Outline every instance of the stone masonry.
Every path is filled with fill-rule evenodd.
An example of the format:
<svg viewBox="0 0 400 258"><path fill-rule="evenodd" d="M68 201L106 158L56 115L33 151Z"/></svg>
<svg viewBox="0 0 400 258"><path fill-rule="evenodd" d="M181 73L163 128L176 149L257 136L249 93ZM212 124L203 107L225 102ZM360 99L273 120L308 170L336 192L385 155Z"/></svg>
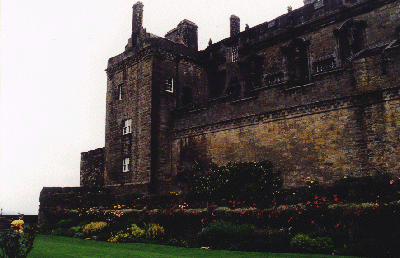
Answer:
<svg viewBox="0 0 400 258"><path fill-rule="evenodd" d="M142 26L143 5L140 1L133 6L132 35L123 53L108 60L106 127L104 157L101 161L102 149L82 154L81 186L104 184L118 195L134 192L162 194L181 190L176 180L177 174L200 165L206 171L212 162L222 166L229 162L269 160L281 171L286 188L303 186L305 177L317 178L322 184L331 184L343 175L364 176L384 170L400 177L400 2L393 0L307 0L304 6L265 23L240 31L240 18L234 15L230 17L230 37L216 43L212 43L204 50L199 51L197 41L197 25L185 19L162 38L147 32Z"/></svg>

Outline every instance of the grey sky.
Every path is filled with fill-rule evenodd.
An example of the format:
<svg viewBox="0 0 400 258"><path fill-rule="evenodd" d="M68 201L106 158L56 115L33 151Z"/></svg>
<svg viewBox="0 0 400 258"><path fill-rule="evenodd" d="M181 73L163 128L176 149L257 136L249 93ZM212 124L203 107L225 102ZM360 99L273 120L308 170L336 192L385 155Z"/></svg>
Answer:
<svg viewBox="0 0 400 258"><path fill-rule="evenodd" d="M106 68L108 59L123 52L131 32L132 6L136 0L2 0L1 5L1 48L0 143L0 205L4 213L14 213L37 214L39 193L43 186L79 186L79 175L80 153L86 151L104 146L105 99L106 89ZM287 12L287 6L291 5L295 9L303 5L303 0L228 0L218 1L204 0L200 1L186 0L165 1L157 0L141 0L144 4L144 17L143 26L151 33L162 36L182 20L187 19L197 24L199 28L199 49L204 49L211 37L214 43L229 36L229 17L233 13L241 18L241 31L247 23L251 27L273 19Z"/></svg>

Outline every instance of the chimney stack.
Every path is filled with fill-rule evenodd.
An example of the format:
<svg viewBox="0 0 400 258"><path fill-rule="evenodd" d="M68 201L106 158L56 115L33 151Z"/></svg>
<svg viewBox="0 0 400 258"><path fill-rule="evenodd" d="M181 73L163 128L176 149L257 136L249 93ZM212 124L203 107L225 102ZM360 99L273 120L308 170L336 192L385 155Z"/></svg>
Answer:
<svg viewBox="0 0 400 258"><path fill-rule="evenodd" d="M230 20L230 35L231 37L236 35L240 33L240 18L234 15L231 15Z"/></svg>
<svg viewBox="0 0 400 258"><path fill-rule="evenodd" d="M143 16L143 3L139 1L137 3L133 5L133 9L132 28L132 35L136 35L140 32L142 28Z"/></svg>

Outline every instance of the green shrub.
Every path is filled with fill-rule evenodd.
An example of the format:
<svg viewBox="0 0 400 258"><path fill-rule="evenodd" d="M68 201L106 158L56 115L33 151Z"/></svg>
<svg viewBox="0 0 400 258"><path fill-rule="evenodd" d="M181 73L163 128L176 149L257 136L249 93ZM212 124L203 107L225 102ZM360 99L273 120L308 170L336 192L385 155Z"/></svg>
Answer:
<svg viewBox="0 0 400 258"><path fill-rule="evenodd" d="M117 233L112 233L110 238L106 241L111 242L132 242L132 235L127 232L125 232L121 230L122 231L115 232Z"/></svg>
<svg viewBox="0 0 400 258"><path fill-rule="evenodd" d="M132 224L131 228L128 229L128 230L132 236L132 238L140 238L144 236L145 234L145 230L142 229L135 224Z"/></svg>
<svg viewBox="0 0 400 258"><path fill-rule="evenodd" d="M332 253L333 249L333 244L332 240L328 237L322 237L312 238L308 235L304 234L299 234L292 238L290 242L291 248L297 252L314 253Z"/></svg>
<svg viewBox="0 0 400 258"><path fill-rule="evenodd" d="M8 230L0 232L0 257L17 257L26 258L29 253L32 250L35 237L34 230L32 229L25 233L16 233Z"/></svg>
<svg viewBox="0 0 400 258"><path fill-rule="evenodd" d="M76 224L73 219L65 219L67 220L62 220L57 223L57 228L66 229L68 229L76 225Z"/></svg>
<svg viewBox="0 0 400 258"><path fill-rule="evenodd" d="M118 221L111 223L110 227L111 227L113 231L117 231L126 230L126 229L131 227L133 225L131 224L136 224L134 218L129 218L131 219L127 219L119 221Z"/></svg>
<svg viewBox="0 0 400 258"><path fill-rule="evenodd" d="M82 228L82 233L83 233L87 236L92 236L100 233L105 230L108 226L109 225L105 222L92 222L86 225Z"/></svg>
<svg viewBox="0 0 400 258"><path fill-rule="evenodd" d="M387 258L392 257L400 257L400 239L364 239L359 242L353 245L348 247L345 249L339 250L338 255L350 255L354 256L373 257L383 257Z"/></svg>
<svg viewBox="0 0 400 258"><path fill-rule="evenodd" d="M81 238L81 239L85 238L85 235L82 233L78 232L76 233L75 233L73 237L76 238Z"/></svg>
<svg viewBox="0 0 400 258"><path fill-rule="evenodd" d="M268 228L266 229L257 229L256 228L255 233L257 236L257 240L258 242L261 238L261 242L259 242L258 249L257 251L270 252L274 252L278 253L283 252L287 252L289 245L290 247L290 242L291 238L289 230L285 229L274 229Z"/></svg>
<svg viewBox="0 0 400 258"><path fill-rule="evenodd" d="M164 236L165 232L164 228L157 224L151 223L147 225L146 224L144 231L145 232L144 234L145 238L150 239L160 239ZM138 234L140 234L140 228L138 228L137 233Z"/></svg>
<svg viewBox="0 0 400 258"><path fill-rule="evenodd" d="M57 229L57 224L55 222L51 222L47 220L45 221L41 224L39 228L39 232L43 233L47 233L53 231L51 230Z"/></svg>
<svg viewBox="0 0 400 258"><path fill-rule="evenodd" d="M199 238L199 244L202 246L208 247L212 246L213 249L222 249L239 250L243 250L247 249L245 245L250 245L254 238L254 226L250 225L242 225L236 226L228 222L220 221L215 223L208 225L200 235Z"/></svg>

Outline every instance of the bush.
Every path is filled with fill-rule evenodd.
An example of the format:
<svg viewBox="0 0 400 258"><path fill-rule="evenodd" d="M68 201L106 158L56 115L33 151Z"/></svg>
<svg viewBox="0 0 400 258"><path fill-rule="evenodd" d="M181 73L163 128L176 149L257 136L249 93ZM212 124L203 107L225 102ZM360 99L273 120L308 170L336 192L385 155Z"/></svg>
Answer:
<svg viewBox="0 0 400 258"><path fill-rule="evenodd" d="M257 251L281 253L279 252L287 252L289 245L290 247L290 243L291 237L289 231L286 229L272 229L269 228L265 229L256 229L255 232L256 236L257 234L258 245L254 247L259 249ZM259 239L261 239L261 241L258 240Z"/></svg>
<svg viewBox="0 0 400 258"><path fill-rule="evenodd" d="M81 239L85 238L85 235L82 233L78 232L76 233L75 233L73 237L76 238L80 238Z"/></svg>
<svg viewBox="0 0 400 258"><path fill-rule="evenodd" d="M151 223L147 225L146 224L144 231L145 238L150 239L160 239L164 236L165 232L164 228L157 224ZM138 228L137 233L139 233L140 228Z"/></svg>
<svg viewBox="0 0 400 258"><path fill-rule="evenodd" d="M87 236L92 236L103 232L108 226L109 225L105 222L93 222L86 225L82 228L82 233L83 233Z"/></svg>
<svg viewBox="0 0 400 258"><path fill-rule="evenodd" d="M140 238L144 236L145 234L145 230L144 230L140 228L135 224L132 224L131 228L128 229L128 230L134 239L135 238Z"/></svg>
<svg viewBox="0 0 400 258"><path fill-rule="evenodd" d="M364 239L359 242L345 249L340 250L338 253L340 255L349 255L356 256L385 258L394 257L400 257L400 239Z"/></svg>
<svg viewBox="0 0 400 258"><path fill-rule="evenodd" d="M332 253L333 249L333 244L332 240L328 237L318 237L314 239L305 234L299 234L292 238L290 242L291 247L294 251L298 252L313 253Z"/></svg>
<svg viewBox="0 0 400 258"><path fill-rule="evenodd" d="M153 240L160 240L164 236L165 232L164 228L157 224L151 223L147 225L146 224L144 229L142 229L135 224L132 224L131 227L126 230L121 230L111 235L111 237L107 240L110 242L148 242L149 239L151 243L152 241Z"/></svg>
<svg viewBox="0 0 400 258"><path fill-rule="evenodd" d="M221 221L208 225L199 236L199 244L202 246L211 247L215 249L245 250L247 245L251 245L254 239L254 230L252 225L244 225L236 226L228 222Z"/></svg>
<svg viewBox="0 0 400 258"><path fill-rule="evenodd" d="M39 228L39 232L43 233L47 233L53 231L51 230L57 229L57 224L55 222L51 222L47 220L45 221L41 224Z"/></svg>
<svg viewBox="0 0 400 258"><path fill-rule="evenodd" d="M34 230L30 230L29 233L15 233L11 231L0 232L0 255L3 254L1 257L10 257L8 258L20 257L22 258L27 257L28 253L32 250L35 237Z"/></svg>
<svg viewBox="0 0 400 258"><path fill-rule="evenodd" d="M132 235L131 235L128 233L121 230L115 233L111 234L111 237L106 241L111 242L132 242Z"/></svg>
<svg viewBox="0 0 400 258"><path fill-rule="evenodd" d="M117 231L126 230L126 229L131 227L133 223L134 225L135 223L135 219L133 218L129 218L131 219L126 219L118 221L111 223L110 227L111 227L113 231Z"/></svg>
<svg viewBox="0 0 400 258"><path fill-rule="evenodd" d="M76 224L73 219L65 219L67 220L62 220L57 223L57 228L66 229L68 229L76 225Z"/></svg>

